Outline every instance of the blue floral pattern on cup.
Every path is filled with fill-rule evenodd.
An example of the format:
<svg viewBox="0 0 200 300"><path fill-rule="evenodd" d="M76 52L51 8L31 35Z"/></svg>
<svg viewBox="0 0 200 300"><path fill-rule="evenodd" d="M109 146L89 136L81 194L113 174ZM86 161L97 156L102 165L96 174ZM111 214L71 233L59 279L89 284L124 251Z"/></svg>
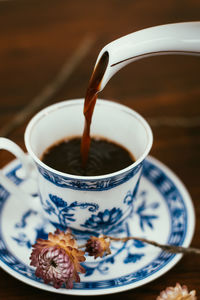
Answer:
<svg viewBox="0 0 200 300"><path fill-rule="evenodd" d="M122 209L120 206L109 209L102 209L101 205L94 203L75 201L71 202L61 198L56 195L49 194L47 199L44 202L41 197L43 208L47 215L51 223L56 227L64 230L68 227L74 228L73 223L75 222L78 215L77 208L86 209L90 212L97 212L92 214L91 214L85 219L81 225L83 233L88 231L95 233L102 233L106 234L114 227L119 227L124 220L133 212L133 203L136 198L136 194L138 189L139 183L139 179L136 186L132 191L128 190L124 198L122 197L121 201L118 205L126 204L125 208Z"/></svg>
<svg viewBox="0 0 200 300"><path fill-rule="evenodd" d="M69 204L61 198L55 195L49 194L49 199L48 199L43 203L43 207L47 214L50 215L55 215L57 218L57 222L58 223L54 222L54 225L58 224L60 229L60 227L61 227L65 229L67 228L70 222L74 222L75 218L74 213L76 208L78 207L82 209L87 209L91 212L92 212L96 211L99 207L99 205L94 203L90 203L86 202L82 203L75 201Z"/></svg>
<svg viewBox="0 0 200 300"><path fill-rule="evenodd" d="M84 227L98 232L105 233L110 230L110 228L121 220L122 216L122 210L119 208L118 208L115 207L110 210L107 209L103 211L101 211L96 214L92 214L90 218L82 225Z"/></svg>

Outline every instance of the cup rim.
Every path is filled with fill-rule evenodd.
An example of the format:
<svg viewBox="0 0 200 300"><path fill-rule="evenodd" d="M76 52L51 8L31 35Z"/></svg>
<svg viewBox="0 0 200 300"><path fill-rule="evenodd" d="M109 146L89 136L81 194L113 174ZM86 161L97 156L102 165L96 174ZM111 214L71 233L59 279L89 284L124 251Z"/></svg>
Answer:
<svg viewBox="0 0 200 300"><path fill-rule="evenodd" d="M130 114L136 118L142 124L146 131L148 138L148 142L145 150L141 156L133 163L127 167L115 172L110 173L102 175L92 176L87 176L75 175L67 173L62 172L54 169L50 167L41 161L31 148L30 141L30 137L32 129L36 125L39 120L43 118L50 113L56 110L66 106L77 105L84 104L84 98L73 98L75 99L66 100L50 105L41 110L31 118L25 130L24 139L26 148L29 154L36 163L48 171L55 174L55 175L77 180L94 180L105 179L116 176L121 175L130 171L134 168L138 166L147 156L151 149L153 142L153 134L150 126L146 120L137 112L131 108L120 103L109 100L102 99L98 99L96 103L97 106L102 105L106 105L119 108L124 112Z"/></svg>

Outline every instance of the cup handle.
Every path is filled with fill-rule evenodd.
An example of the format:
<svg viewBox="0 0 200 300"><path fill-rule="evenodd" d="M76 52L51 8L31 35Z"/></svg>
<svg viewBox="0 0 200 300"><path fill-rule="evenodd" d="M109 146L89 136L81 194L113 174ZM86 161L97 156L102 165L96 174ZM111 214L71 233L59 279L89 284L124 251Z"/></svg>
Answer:
<svg viewBox="0 0 200 300"><path fill-rule="evenodd" d="M25 172L25 178L35 178L34 173L35 167L31 161L29 156L27 156L19 146L12 141L6 138L0 137L0 150L6 150L13 154L18 159L19 159L22 165ZM11 193L13 193L22 196L22 193L30 195L19 187L20 186L15 185L10 179L3 174L2 170L0 170L0 184L1 184Z"/></svg>

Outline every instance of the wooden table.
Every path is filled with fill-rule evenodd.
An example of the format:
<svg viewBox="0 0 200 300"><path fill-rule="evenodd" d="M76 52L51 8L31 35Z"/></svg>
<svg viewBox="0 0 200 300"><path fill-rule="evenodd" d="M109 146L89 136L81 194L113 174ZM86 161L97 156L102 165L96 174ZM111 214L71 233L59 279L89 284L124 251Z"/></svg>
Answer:
<svg viewBox="0 0 200 300"><path fill-rule="evenodd" d="M75 67L66 81L48 101L44 103L41 107L66 99L83 97L97 56L102 47L109 42L124 35L146 27L167 23L198 20L200 16L200 2L196 0L185 1L173 0L164 1L152 0L119 1L115 0L105 1L79 0L75 1L61 0L57 1L49 0L35 0L7 1L1 0L0 5L0 128L11 121L33 98L39 94L48 83L53 81L65 61L70 58L77 49L84 37L93 36L94 42L84 59ZM199 157L200 149L200 87L199 82L200 58L191 56L180 56L171 55L143 59L128 66L115 75L101 94L101 98L111 99L133 108L150 121L154 135L154 142L151 154L168 166L179 176L188 189L194 204L196 215L196 228L192 246L200 248L200 240L199 236L200 228L200 188L199 179L200 161ZM155 299L159 292L168 286L174 286L177 282L188 285L189 290L195 289L200 298L200 256L188 256L182 258L180 262L166 274L146 285L117 295L128 299ZM45 292L29 286L12 277L4 271L0 270L0 300L35 299L63 299L67 296ZM27 120L13 130L8 136L24 149L23 133L31 114ZM14 157L3 150L0 154L0 167L4 166ZM105 297L115 299L116 295L110 295Z"/></svg>

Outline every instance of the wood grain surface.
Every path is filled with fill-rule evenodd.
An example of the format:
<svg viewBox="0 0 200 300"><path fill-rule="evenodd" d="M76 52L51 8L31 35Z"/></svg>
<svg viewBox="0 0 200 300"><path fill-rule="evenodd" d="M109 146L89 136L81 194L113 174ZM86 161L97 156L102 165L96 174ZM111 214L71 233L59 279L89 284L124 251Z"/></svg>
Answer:
<svg viewBox="0 0 200 300"><path fill-rule="evenodd" d="M151 0L104 0L98 1L86 0L82 1L56 0L1 0L0 5L0 129L11 121L32 99L38 95L47 84L53 80L65 61L76 51L83 37L92 36L94 40L93 44L87 55L77 65L66 81L48 101L44 103L41 107L67 99L84 97L89 78L98 54L102 47L109 42L126 34L148 27L167 23L200 20L200 2L196 0L169 0L165 1ZM200 155L200 57L188 56L169 55L157 57L146 58L129 65L115 75L101 93L100 97L122 103L133 108L147 118L152 126L154 137L154 142L151 155L155 157L167 165L179 176L186 186L193 200L196 216L196 226L192 246L200 248ZM200 300L200 256L187 256L182 258L180 262L166 274L152 282L138 288L114 295L103 296L112 299L123 297L127 299L155 299L159 292L168 286L173 286L178 282L187 285L189 290L196 289ZM29 286L12 277L4 271L0 269L0 300L63 299L73 297L45 292ZM8 136L17 143L25 150L23 135L30 116L25 122L13 130ZM14 157L5 151L0 151L0 167L5 166Z"/></svg>

